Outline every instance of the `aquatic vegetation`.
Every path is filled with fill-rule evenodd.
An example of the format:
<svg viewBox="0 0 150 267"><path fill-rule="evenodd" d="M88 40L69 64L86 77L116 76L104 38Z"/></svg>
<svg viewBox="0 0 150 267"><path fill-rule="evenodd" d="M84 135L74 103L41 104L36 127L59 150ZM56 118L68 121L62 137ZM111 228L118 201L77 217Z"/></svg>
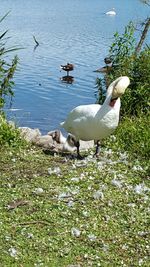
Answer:
<svg viewBox="0 0 150 267"><path fill-rule="evenodd" d="M18 61L18 57L16 56L13 58L11 63L7 62L4 56L8 53L18 50L18 48L16 47L11 47L7 48L6 43L6 37L8 30L7 30L0 34L0 112L6 103L6 95L10 100L13 95L14 94L12 88L14 84L13 80L12 80L14 73L15 73ZM4 15L4 16L0 18L0 23L6 18L9 13L9 12Z"/></svg>

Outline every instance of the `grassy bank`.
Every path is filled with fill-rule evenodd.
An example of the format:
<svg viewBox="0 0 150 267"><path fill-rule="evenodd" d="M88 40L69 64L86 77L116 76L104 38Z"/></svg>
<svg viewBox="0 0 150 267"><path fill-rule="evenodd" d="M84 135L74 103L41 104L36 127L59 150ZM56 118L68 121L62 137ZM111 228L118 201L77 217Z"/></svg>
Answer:
<svg viewBox="0 0 150 267"><path fill-rule="evenodd" d="M15 266L19 267L38 266L62 267L81 266L150 266L148 257L149 249L149 226L148 222L149 212L149 204L148 197L149 193L148 182L148 162L146 158L140 159L137 157L133 158L131 155L121 151L116 137L111 137L102 148L100 159L94 159L92 150L85 159L81 161L67 158L67 156L45 154L40 150L34 147L26 146L21 146L14 148L11 146L2 145L0 151L0 167L1 199L0 222L1 234L0 247L1 253L0 258L1 266Z"/></svg>

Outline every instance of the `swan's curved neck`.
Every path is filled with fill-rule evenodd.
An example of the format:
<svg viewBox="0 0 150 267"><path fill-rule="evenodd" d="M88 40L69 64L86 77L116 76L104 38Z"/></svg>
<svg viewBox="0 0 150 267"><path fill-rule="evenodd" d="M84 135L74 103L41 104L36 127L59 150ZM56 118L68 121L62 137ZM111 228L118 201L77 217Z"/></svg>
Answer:
<svg viewBox="0 0 150 267"><path fill-rule="evenodd" d="M107 90L106 98L104 103L105 105L109 105L110 107L114 107L117 101L118 104L119 102L120 104L120 98L119 97L113 98L112 99L112 95L114 88L114 87L116 83L116 81L115 81L111 83Z"/></svg>
<svg viewBox="0 0 150 267"><path fill-rule="evenodd" d="M112 95L115 83L116 82L112 82L107 89L106 99L110 96Z"/></svg>
<svg viewBox="0 0 150 267"><path fill-rule="evenodd" d="M104 102L104 106L108 106L112 108L116 107L117 109L119 105L120 108L120 98L119 97L113 98L112 99L113 88L113 84L112 86L108 86L110 87L108 88L106 98Z"/></svg>
<svg viewBox="0 0 150 267"><path fill-rule="evenodd" d="M105 101L103 105L105 106L106 105L111 107L115 107L117 103L120 105L120 98L118 97L119 98L114 98L113 100L112 95L108 95L110 96L106 97Z"/></svg>

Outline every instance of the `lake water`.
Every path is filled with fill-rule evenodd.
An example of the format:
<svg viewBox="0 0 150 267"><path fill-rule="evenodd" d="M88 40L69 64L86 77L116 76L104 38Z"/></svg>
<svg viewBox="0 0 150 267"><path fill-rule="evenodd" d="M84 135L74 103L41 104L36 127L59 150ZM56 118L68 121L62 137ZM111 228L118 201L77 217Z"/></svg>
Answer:
<svg viewBox="0 0 150 267"><path fill-rule="evenodd" d="M114 32L123 33L125 27L130 20L136 21L141 21L147 17L149 13L149 9L146 5L141 4L139 0L126 0L122 1L118 0L52 0L1 0L1 8L0 15L3 16L6 12L11 11L9 15L1 24L1 32L9 28L8 35L12 37L7 42L8 46L16 45L25 48L17 52L20 60L17 71L15 75L15 85L14 89L15 95L11 109L9 112L9 118L13 118L19 126L26 126L34 128L38 128L44 133L54 129L59 128L59 123L65 119L68 112L77 105L84 104L95 103L96 99L95 94L95 79L100 75L92 71L104 65L103 59L108 53L109 47L112 42ZM74 78L74 82L71 84L62 83L61 78L67 74L62 71L60 73L60 65L69 62L75 65L74 71L70 73ZM104 13L111 9L115 7L117 14L116 16L108 16ZM40 44L35 50L35 43L33 39L33 34Z"/></svg>

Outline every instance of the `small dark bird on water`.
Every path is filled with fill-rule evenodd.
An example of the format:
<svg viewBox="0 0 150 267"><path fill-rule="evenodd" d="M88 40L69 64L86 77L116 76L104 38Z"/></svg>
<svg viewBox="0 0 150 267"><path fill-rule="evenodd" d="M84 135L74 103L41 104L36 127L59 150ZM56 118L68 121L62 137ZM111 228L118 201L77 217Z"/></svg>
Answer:
<svg viewBox="0 0 150 267"><path fill-rule="evenodd" d="M67 76L69 76L69 71L73 71L74 69L74 65L70 63L65 64L67 65L60 65L60 68L65 71L67 72Z"/></svg>
<svg viewBox="0 0 150 267"><path fill-rule="evenodd" d="M104 57L104 63L105 61L106 65L112 64L112 59L110 57L106 57L105 59Z"/></svg>
<svg viewBox="0 0 150 267"><path fill-rule="evenodd" d="M105 66L98 69L93 72L96 72L107 73L111 71L112 69L112 61L111 57L107 57L103 59L105 60L104 61L106 65Z"/></svg>

